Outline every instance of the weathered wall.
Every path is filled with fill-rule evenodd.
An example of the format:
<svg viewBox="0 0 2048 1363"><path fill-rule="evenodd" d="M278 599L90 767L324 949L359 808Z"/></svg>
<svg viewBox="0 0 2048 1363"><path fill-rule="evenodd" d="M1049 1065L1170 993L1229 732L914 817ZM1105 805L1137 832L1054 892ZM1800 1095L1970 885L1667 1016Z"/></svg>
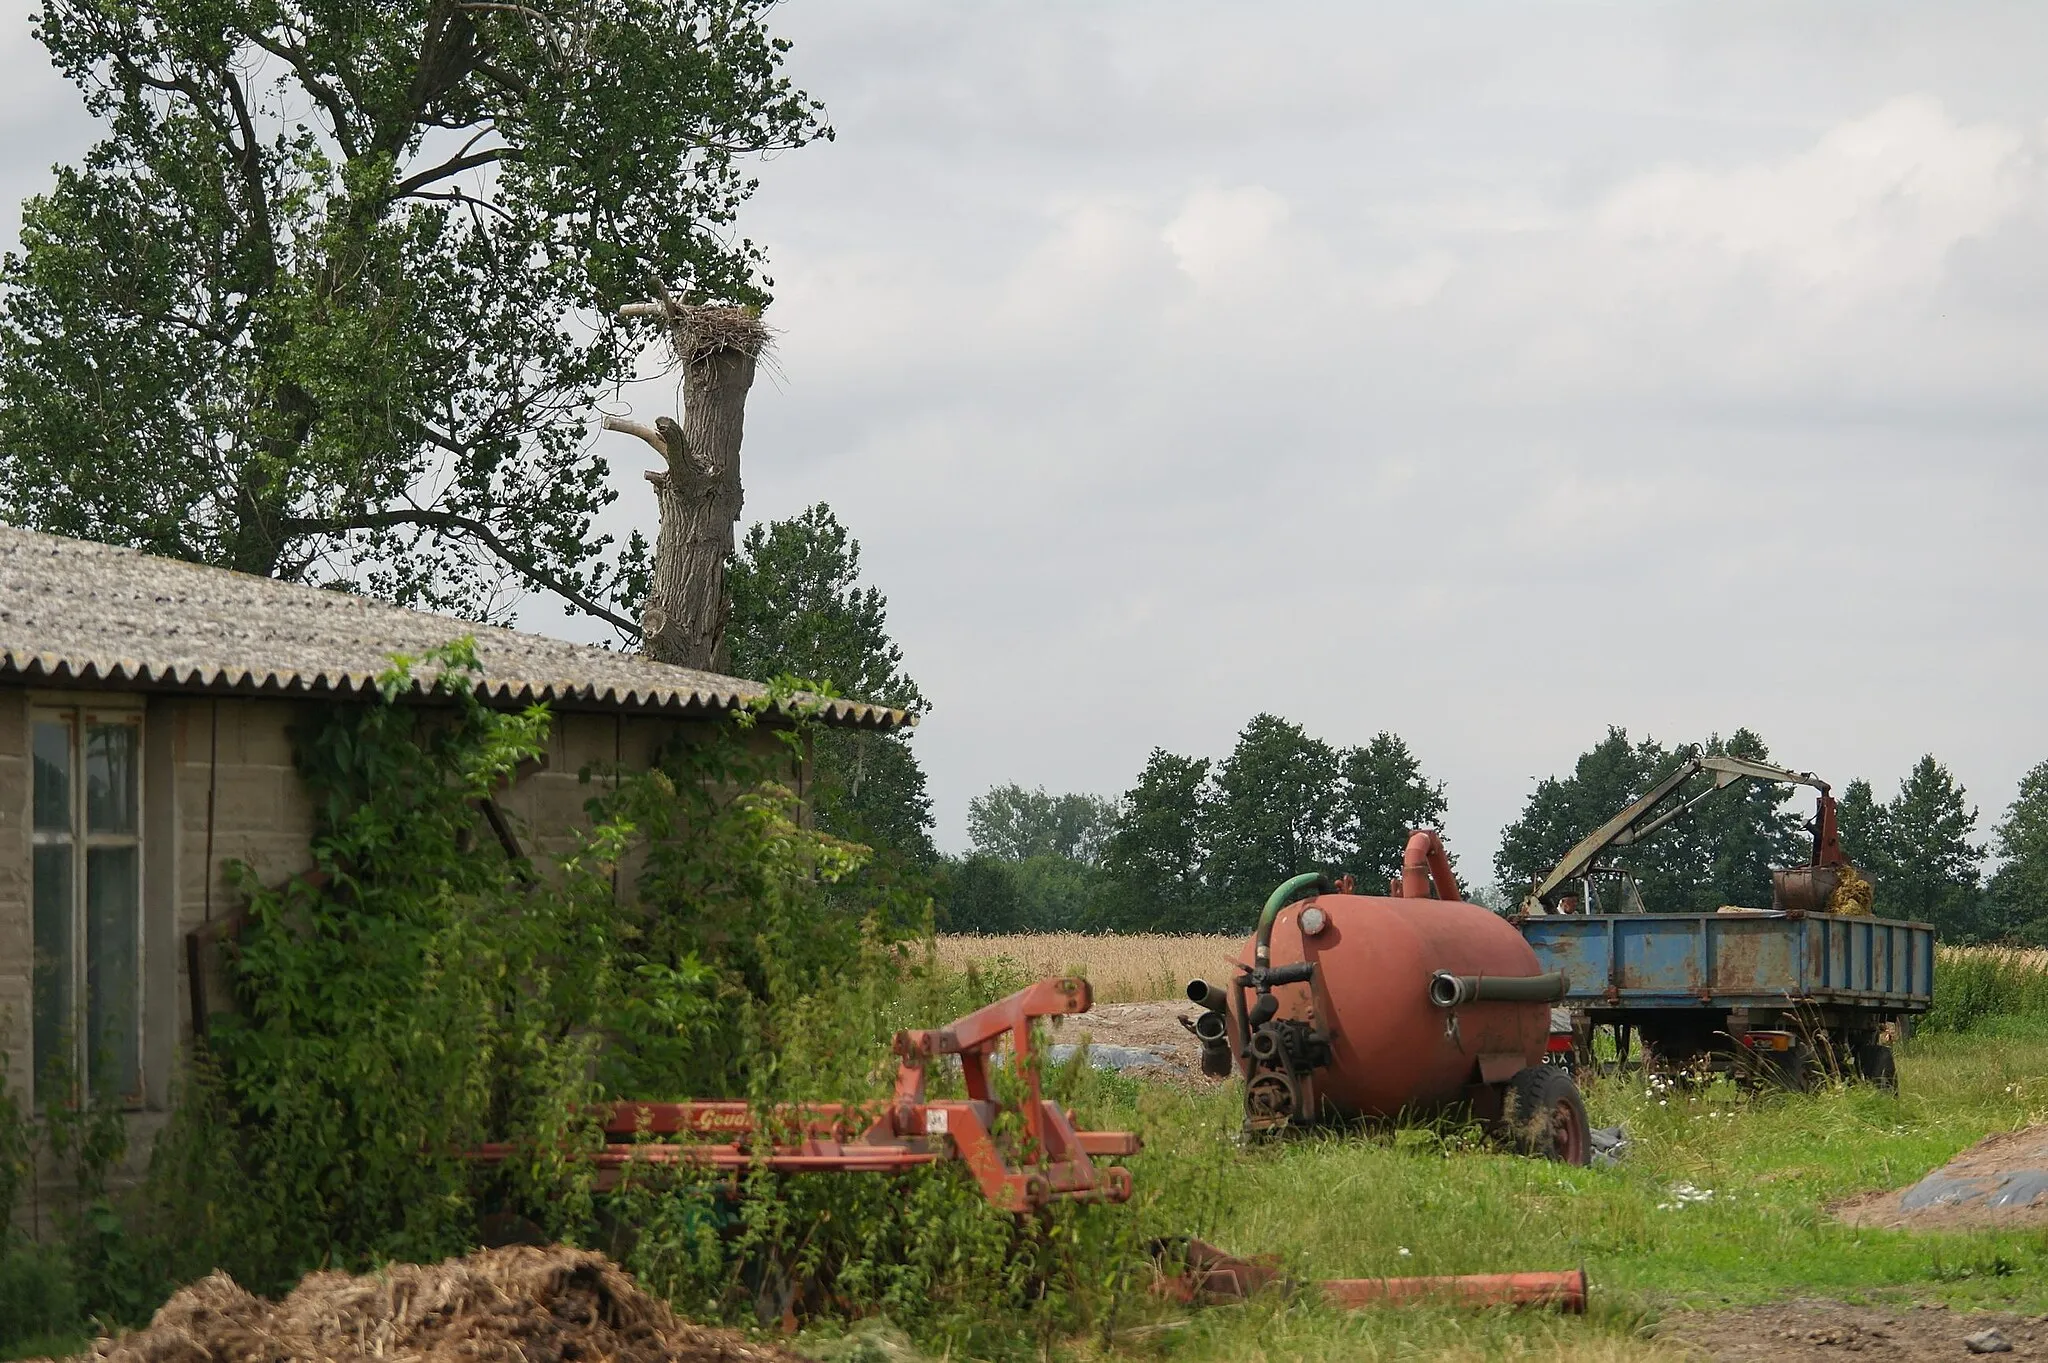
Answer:
<svg viewBox="0 0 2048 1363"><path fill-rule="evenodd" d="M119 1182L140 1178L155 1134L166 1120L181 1057L192 1038L193 1012L186 934L219 928L243 906L223 867L243 861L268 885L310 868L314 809L293 764L291 729L306 715L310 702L263 698L157 695L148 698L144 726L143 817L144 1106L130 1117L130 1149ZM544 762L523 772L499 800L526 852L538 861L570 849L589 821L584 806L600 787L580 780L583 770L644 769L663 745L709 733L707 722L595 713L556 714ZM0 1052L9 1091L26 1100L31 1090L31 972L29 690L0 684L0 1019L7 1023ZM45 1234L75 1199L61 1171L46 1167L16 1219ZM202 994L209 1012L229 1006L217 948L201 949Z"/></svg>

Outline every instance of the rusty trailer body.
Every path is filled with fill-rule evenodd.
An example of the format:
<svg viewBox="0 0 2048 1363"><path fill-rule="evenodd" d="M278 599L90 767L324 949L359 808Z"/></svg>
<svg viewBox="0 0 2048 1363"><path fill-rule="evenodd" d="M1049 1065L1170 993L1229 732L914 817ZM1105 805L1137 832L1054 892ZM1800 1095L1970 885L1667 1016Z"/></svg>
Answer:
<svg viewBox="0 0 2048 1363"><path fill-rule="evenodd" d="M1934 932L1929 924L1793 910L1709 914L1667 913L1526 916L1516 922L1544 969L1565 973L1572 983L1565 1001L1582 1029L1612 1024L1622 1044L1640 1037L1654 1061L1667 1068L1737 1069L1805 1085L1830 1061L1853 1076L1891 1084L1891 1057L1879 1034L1885 1024L1921 1015L1931 1006L1935 967Z"/></svg>

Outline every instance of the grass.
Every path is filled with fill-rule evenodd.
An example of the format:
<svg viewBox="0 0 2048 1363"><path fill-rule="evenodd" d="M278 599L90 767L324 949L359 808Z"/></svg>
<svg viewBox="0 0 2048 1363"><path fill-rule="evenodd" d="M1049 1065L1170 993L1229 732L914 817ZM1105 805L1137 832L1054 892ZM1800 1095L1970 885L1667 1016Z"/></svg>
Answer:
<svg viewBox="0 0 2048 1363"><path fill-rule="evenodd" d="M1148 1148L1132 1161L1146 1233L1194 1232L1236 1253L1277 1252L1301 1278L1587 1268L1596 1306L1587 1317L1408 1310L1344 1313L1274 1299L1239 1308L1176 1312L1145 1302L1130 1306L1111 1355L1181 1359L1675 1359L1679 1350L1650 1336L1656 1319L1678 1309L1736 1307L1801 1296L2048 1312L2048 1233L2039 1228L1927 1234L1846 1227L1827 1214L1833 1201L1908 1184L1987 1134L2048 1121L2048 954L1944 949L1937 981L1949 1011L1899 1051L1899 1095L1854 1086L1808 1095L1744 1095L1723 1081L1694 1091L1653 1089L1641 1076L1588 1080L1587 1100L1595 1125L1624 1125L1631 1146L1614 1169L1572 1169L1492 1153L1458 1128L1321 1135L1258 1148L1237 1147L1238 1099L1234 1086L1198 1091L1164 1085L1105 1084L1092 1121L1139 1130ZM1146 981L1208 973L1234 938L984 938L1000 956L1107 974L1103 997L1136 997ZM1099 1339L1076 1345L1082 1356L1105 1355Z"/></svg>

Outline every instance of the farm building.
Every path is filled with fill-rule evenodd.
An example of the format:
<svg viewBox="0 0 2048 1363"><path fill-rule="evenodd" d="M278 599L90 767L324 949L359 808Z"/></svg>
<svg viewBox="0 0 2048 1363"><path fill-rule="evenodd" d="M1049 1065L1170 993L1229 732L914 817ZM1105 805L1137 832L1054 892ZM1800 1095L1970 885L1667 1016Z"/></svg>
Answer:
<svg viewBox="0 0 2048 1363"><path fill-rule="evenodd" d="M365 693L395 654L416 655L469 634L485 669L481 696L494 707L546 703L556 716L545 761L497 800L503 832L534 852L564 847L585 819L582 768L644 765L658 745L765 695L765 685L332 592L0 525L0 1029L8 1089L28 1107L37 1077L53 1062L68 1063L101 1095L119 1095L130 1111L132 1159L142 1156L169 1103L177 1057L195 1025L191 965L200 964L201 1003L219 1008L223 990L206 988L211 941L238 906L221 868L238 859L271 884L309 868L313 810L296 777L289 733L310 707ZM821 713L825 723L885 730L915 722L900 710L834 700Z"/></svg>

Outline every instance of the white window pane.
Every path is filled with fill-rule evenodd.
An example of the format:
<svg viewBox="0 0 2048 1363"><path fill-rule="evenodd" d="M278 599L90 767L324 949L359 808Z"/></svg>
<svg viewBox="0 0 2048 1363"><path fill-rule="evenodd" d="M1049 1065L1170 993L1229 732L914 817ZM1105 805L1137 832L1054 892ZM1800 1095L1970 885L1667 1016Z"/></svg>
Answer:
<svg viewBox="0 0 2048 1363"><path fill-rule="evenodd" d="M87 730L85 760L87 831L92 833L133 834L136 828L138 727L131 723L93 724Z"/></svg>
<svg viewBox="0 0 2048 1363"><path fill-rule="evenodd" d="M72 753L70 725L60 722L38 721L33 726L34 786L33 802L34 826L37 830L68 832L72 830L71 781Z"/></svg>
<svg viewBox="0 0 2048 1363"><path fill-rule="evenodd" d="M75 1004L73 848L68 842L36 845L33 858L33 1054L35 1077L40 1080L48 1073L52 1061L61 1059L69 1069L71 1044L75 1036Z"/></svg>
<svg viewBox="0 0 2048 1363"><path fill-rule="evenodd" d="M88 1067L95 1094L120 1097L139 1093L139 848L127 846L87 848L86 922L87 936Z"/></svg>

